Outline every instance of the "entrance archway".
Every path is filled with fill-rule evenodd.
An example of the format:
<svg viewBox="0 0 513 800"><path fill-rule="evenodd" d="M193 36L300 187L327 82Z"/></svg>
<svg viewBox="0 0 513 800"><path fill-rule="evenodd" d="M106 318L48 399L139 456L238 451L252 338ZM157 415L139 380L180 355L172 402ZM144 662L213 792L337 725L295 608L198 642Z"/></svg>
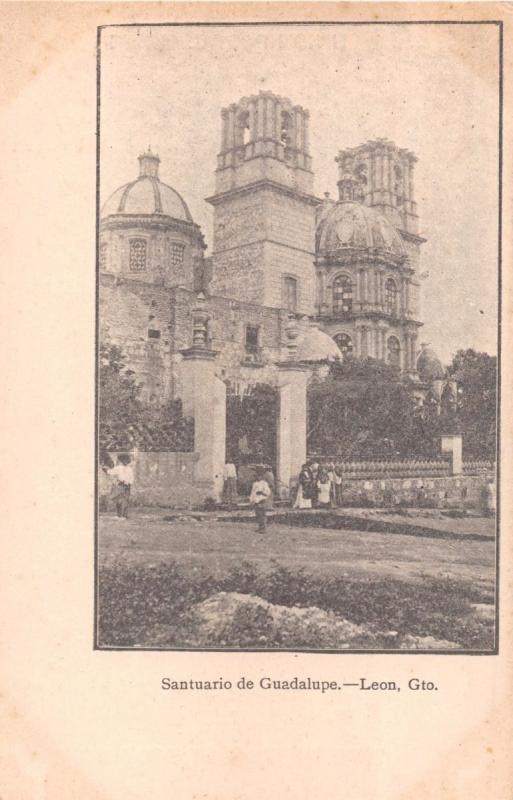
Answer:
<svg viewBox="0 0 513 800"><path fill-rule="evenodd" d="M249 493L248 487L254 476L254 465L265 464L270 466L276 476L277 462L277 428L279 409L279 395L277 389L267 384L256 383L240 392L232 384L227 384L226 411L226 461L236 464L239 479L238 485L240 495Z"/></svg>

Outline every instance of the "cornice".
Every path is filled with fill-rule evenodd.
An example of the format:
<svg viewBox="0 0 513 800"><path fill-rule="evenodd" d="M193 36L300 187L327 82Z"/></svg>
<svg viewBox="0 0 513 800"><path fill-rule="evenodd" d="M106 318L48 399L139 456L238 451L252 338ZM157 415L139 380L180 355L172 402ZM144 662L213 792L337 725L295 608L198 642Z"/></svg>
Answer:
<svg viewBox="0 0 513 800"><path fill-rule="evenodd" d="M321 200L313 195L283 185L277 182L267 179L263 179L242 186L233 188L213 195L205 199L209 203L214 206L231 197L244 195L253 192L257 190L266 189L291 197L295 199L299 199L313 206L317 206L321 204Z"/></svg>

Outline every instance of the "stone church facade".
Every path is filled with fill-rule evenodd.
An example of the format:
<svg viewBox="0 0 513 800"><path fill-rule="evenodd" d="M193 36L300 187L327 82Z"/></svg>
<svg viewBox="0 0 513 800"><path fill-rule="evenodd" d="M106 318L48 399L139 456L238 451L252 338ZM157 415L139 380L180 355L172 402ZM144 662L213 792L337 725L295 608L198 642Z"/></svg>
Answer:
<svg viewBox="0 0 513 800"><path fill-rule="evenodd" d="M424 372L418 377L419 292L418 267L423 238L418 234L417 208L414 197L415 155L382 138L337 153L339 200L316 197L313 187L314 176L309 141L309 113L305 109L267 91L222 109L221 149L217 159L214 194L206 200L213 207L214 229L212 256L205 257L205 241L182 196L159 178L160 159L149 150L139 157L139 176L115 191L101 209L99 261L100 338L120 345L143 387L144 399L157 404L185 394L184 369L188 350L199 343L215 357L215 376L235 393L254 383L279 384L280 364L312 365L351 355L380 359L396 365L416 383L419 401L429 392L434 370L439 380L441 367L434 354L423 355Z"/></svg>

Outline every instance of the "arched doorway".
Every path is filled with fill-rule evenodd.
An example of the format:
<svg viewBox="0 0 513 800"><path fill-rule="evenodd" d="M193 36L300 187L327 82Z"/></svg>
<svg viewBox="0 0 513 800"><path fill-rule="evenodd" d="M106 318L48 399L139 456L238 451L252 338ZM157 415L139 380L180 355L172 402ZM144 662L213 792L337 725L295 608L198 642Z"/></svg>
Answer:
<svg viewBox="0 0 513 800"><path fill-rule="evenodd" d="M226 409L226 461L236 464L237 469L239 494L245 495L249 493L251 483L254 477L254 469L256 464L265 464L271 467L276 476L277 423L279 408L279 398L277 389L267 384L254 384L241 390L229 382L227 386Z"/></svg>

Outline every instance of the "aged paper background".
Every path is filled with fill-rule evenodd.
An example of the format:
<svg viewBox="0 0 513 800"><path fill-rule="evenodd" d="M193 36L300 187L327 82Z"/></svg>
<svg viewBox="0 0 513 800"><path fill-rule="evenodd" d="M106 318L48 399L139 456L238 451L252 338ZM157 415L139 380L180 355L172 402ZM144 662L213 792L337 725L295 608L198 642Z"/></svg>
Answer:
<svg viewBox="0 0 513 800"><path fill-rule="evenodd" d="M507 431L511 404L511 100L513 4L172 4L3 3L1 35L2 225L2 461L2 608L0 796L3 800L138 800L142 797L219 800L255 800L266 797L366 800L510 800L513 794L513 768L511 764L513 661L511 535L511 433ZM503 19L505 44L503 320L501 605L500 655L490 657L99 652L93 650L93 460L95 232L96 25L134 21L224 21L237 19L351 20L436 19ZM255 679L270 676L394 680L405 683L412 675L437 682L440 691L428 693L318 695L314 693L162 693L161 676L237 679L244 674Z"/></svg>

